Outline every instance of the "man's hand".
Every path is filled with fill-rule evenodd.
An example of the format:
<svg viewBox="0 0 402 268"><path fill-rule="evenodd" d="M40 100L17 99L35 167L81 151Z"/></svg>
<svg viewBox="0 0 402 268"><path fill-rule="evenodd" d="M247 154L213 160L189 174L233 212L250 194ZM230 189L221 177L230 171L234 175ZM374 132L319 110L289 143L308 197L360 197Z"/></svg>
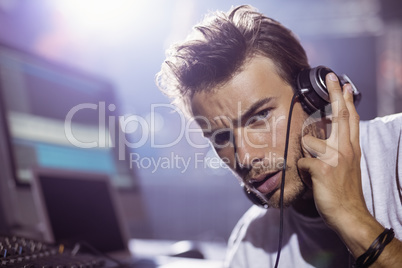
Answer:
<svg viewBox="0 0 402 268"><path fill-rule="evenodd" d="M303 158L298 161L298 167L311 175L311 180L314 199L318 212L330 228L335 230L348 248L356 258L365 252L371 244L384 229L369 212L366 206L362 190L360 164L361 152L359 142L359 117L354 106L352 89L350 84L344 85L342 90L335 74L331 73L326 76L326 83L330 97L332 112L332 127L330 135L326 140L319 139L309 135L304 136L302 140L303 149L315 157L311 158ZM393 262L392 258L401 258L402 244L395 238L385 249L373 266L380 267L394 267L393 264L400 264L402 260L397 260Z"/></svg>
<svg viewBox="0 0 402 268"><path fill-rule="evenodd" d="M302 142L303 149L304 149L316 158L303 158L299 160L298 165L299 168L310 173L312 181L314 197L317 208L320 214L329 226L335 229L339 225L338 221L344 221L346 217L368 213L364 200L361 183L360 164L359 125L359 117L353 103L353 96L349 83L344 86L343 93L335 74L328 74L326 82L331 100L332 114L332 128L330 136L327 140L322 140L309 135L304 136Z"/></svg>

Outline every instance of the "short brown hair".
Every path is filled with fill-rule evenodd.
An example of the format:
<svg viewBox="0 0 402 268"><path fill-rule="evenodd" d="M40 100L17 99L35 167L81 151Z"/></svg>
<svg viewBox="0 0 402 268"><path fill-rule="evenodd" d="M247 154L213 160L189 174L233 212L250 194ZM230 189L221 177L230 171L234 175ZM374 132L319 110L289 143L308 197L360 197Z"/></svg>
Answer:
<svg viewBox="0 0 402 268"><path fill-rule="evenodd" d="M304 68L309 68L307 57L303 48L291 31L276 21L263 15L250 6L244 5L235 8L227 12L215 12L210 14L199 24L194 27L193 32L184 42L172 46L167 52L167 58L163 64L161 70L157 75L157 86L168 96L173 98L173 102L188 115L192 116L191 105L191 99L195 92L212 89L229 81L233 76L239 72L246 61L254 56L259 55L268 57L275 63L278 74L290 85L294 87L297 74Z"/></svg>

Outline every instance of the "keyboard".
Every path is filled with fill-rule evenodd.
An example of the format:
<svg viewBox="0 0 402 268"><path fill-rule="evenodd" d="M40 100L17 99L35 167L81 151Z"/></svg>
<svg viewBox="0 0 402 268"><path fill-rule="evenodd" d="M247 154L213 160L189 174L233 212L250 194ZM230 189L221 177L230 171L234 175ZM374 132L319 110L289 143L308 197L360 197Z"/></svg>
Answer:
<svg viewBox="0 0 402 268"><path fill-rule="evenodd" d="M77 250L65 248L64 245L54 245L36 240L22 237L14 236L0 235L0 267L19 268L75 268L122 267L112 261L106 257L98 255L81 252L77 252Z"/></svg>

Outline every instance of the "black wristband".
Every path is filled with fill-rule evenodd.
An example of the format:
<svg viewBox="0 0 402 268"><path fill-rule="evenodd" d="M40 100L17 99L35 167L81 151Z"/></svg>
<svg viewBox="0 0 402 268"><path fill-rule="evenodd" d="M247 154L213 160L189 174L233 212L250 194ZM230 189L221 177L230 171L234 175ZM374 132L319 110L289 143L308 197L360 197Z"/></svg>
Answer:
<svg viewBox="0 0 402 268"><path fill-rule="evenodd" d="M394 237L394 232L392 228L388 229L387 227L374 241L371 245L367 251L357 258L357 259L354 265L355 268L363 268L368 267L375 262L382 252L384 250L385 246L389 244Z"/></svg>

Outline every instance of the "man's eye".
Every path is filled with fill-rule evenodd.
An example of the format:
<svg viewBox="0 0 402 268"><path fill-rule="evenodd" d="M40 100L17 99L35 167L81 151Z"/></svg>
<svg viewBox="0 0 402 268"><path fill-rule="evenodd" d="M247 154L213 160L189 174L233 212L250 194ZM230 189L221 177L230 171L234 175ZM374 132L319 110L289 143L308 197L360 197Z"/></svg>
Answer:
<svg viewBox="0 0 402 268"><path fill-rule="evenodd" d="M230 132L221 132L216 134L211 137L211 142L212 142L214 147L221 147L226 145L230 142L231 136Z"/></svg>
<svg viewBox="0 0 402 268"><path fill-rule="evenodd" d="M264 119L268 116L269 112L269 111L270 110L267 109L263 110L256 115L256 117L263 119Z"/></svg>
<svg viewBox="0 0 402 268"><path fill-rule="evenodd" d="M256 122L261 120L265 120L267 119L269 115L270 109L264 109L253 116L248 120L248 124L252 124Z"/></svg>

